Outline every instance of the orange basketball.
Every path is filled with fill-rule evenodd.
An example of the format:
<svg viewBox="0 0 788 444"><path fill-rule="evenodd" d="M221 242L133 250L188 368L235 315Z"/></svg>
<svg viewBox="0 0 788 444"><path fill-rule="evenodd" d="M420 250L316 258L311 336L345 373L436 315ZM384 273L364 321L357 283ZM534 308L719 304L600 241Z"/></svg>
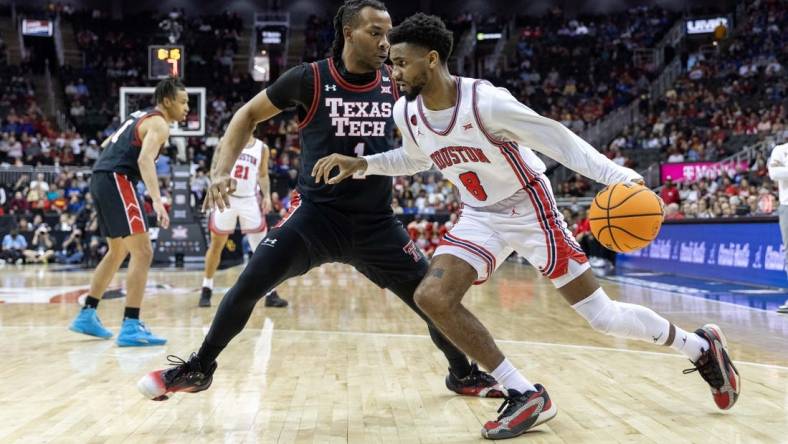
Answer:
<svg viewBox="0 0 788 444"><path fill-rule="evenodd" d="M657 237L664 217L662 202L654 192L642 185L631 183L618 183L607 187L600 191L595 197L588 214L592 234L602 245L611 250L621 253L626 253L644 248Z"/></svg>

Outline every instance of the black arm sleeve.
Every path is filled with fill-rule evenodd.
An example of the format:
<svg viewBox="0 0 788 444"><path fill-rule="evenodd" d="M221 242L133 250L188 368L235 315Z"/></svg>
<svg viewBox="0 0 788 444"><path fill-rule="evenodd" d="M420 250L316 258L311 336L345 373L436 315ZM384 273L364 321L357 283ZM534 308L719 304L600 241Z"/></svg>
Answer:
<svg viewBox="0 0 788 444"><path fill-rule="evenodd" d="M313 79L314 75L309 64L304 63L288 70L270 85L266 89L266 93L272 104L281 110L296 106L300 106L306 109L310 108L314 90Z"/></svg>

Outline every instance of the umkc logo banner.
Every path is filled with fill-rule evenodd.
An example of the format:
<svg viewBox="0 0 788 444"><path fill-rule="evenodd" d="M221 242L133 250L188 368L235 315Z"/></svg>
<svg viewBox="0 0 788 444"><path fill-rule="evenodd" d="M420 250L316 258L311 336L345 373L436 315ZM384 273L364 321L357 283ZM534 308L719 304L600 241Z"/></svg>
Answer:
<svg viewBox="0 0 788 444"><path fill-rule="evenodd" d="M678 163L669 163L661 164L661 179L663 183L669 177L675 182L680 182L693 183L703 178L713 179L726 172L733 176L739 170L747 170L749 166L747 161L730 161L728 162L700 162Z"/></svg>
<svg viewBox="0 0 788 444"><path fill-rule="evenodd" d="M648 247L632 253L619 255L616 264L623 268L645 270L718 280L744 282L761 285L785 287L788 282L784 264L784 251L781 241L778 222L776 220L768 222L713 223L664 223L658 237Z"/></svg>

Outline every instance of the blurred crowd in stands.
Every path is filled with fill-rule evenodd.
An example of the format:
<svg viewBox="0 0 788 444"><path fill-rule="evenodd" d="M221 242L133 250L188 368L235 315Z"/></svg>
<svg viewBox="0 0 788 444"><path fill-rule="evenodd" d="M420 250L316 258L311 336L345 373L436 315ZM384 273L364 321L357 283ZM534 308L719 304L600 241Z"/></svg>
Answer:
<svg viewBox="0 0 788 444"><path fill-rule="evenodd" d="M210 16L194 16L179 8L152 18L149 14L115 19L105 9L78 10L66 4L51 4L46 10L72 26L74 45L82 54L82 64L63 66L54 72L59 82L70 129L58 132L37 103L31 64L24 60L17 65L9 65L7 44L0 37L0 165L41 167L48 172L24 174L4 183L0 175L0 215L14 215L16 229L4 237L0 257L5 261L89 263L101 256L105 243L96 231L95 210L86 186L90 167L100 153L100 143L120 127L117 104L120 86L147 85L147 45L164 40L190 48L185 62L188 86L207 87L207 137L186 138L185 149L170 148L157 162L165 203L169 204L169 175L173 164L190 162L194 173L191 186L195 204L199 204L209 183L208 173L217 140L235 110L261 88L247 73L246 56L241 50L248 33L240 16L229 12ZM655 153L659 162L717 161L758 140L786 139L786 8L776 0L747 0L744 23L716 46L682 56L685 71L661 97L649 97L650 84L660 73L652 60L637 57L640 48L654 48L680 16L657 7L637 7L616 14L569 17L556 7L541 17L517 17L517 34L509 53L510 69L499 68L489 80L508 89L532 109L580 133L613 111L640 98L641 120L600 149L615 163L641 169L647 153ZM745 168L690 183L667 181L661 191L669 219L771 215L777 208L775 185L769 178L763 151ZM435 171L415 176L395 178L392 209L405 220L412 238L429 254L438 244L442 234L456 222L459 206L456 190ZM289 110L262 125L260 136L271 148L270 170L274 213L287 212L290 193L296 186L301 151L296 114ZM583 245L588 222L580 201L596 192L595 184L578 174L554 184L556 196L572 202L562 210L564 217ZM334 36L333 17L308 17L302 60L313 61L329 55ZM461 14L445 20L458 37L475 22L504 23L502 19ZM1 234L9 227L0 225Z"/></svg>

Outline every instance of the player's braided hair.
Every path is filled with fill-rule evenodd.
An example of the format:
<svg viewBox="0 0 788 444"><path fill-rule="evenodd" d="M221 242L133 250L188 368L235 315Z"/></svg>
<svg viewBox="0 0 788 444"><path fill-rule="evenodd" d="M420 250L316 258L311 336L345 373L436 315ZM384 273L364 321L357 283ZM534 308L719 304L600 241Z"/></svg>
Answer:
<svg viewBox="0 0 788 444"><path fill-rule="evenodd" d="M409 17L397 26L392 29L388 36L390 44L407 43L415 44L430 50L435 50L440 57L442 63L446 63L452 51L453 45L453 33L447 29L444 23L439 17L422 13L418 13Z"/></svg>
<svg viewBox="0 0 788 444"><path fill-rule="evenodd" d="M177 97L177 90L185 90L186 88L179 78L172 76L161 80L156 86L154 93L154 100L155 104L159 104L163 102L164 98L169 98L173 100Z"/></svg>
<svg viewBox="0 0 788 444"><path fill-rule="evenodd" d="M385 11L387 10L385 6L381 1L375 0L346 0L344 4L339 8L334 19L335 36L332 48L332 54L335 60L341 59L344 46L344 42L343 27L353 23L362 9L366 7L371 7L378 10Z"/></svg>

